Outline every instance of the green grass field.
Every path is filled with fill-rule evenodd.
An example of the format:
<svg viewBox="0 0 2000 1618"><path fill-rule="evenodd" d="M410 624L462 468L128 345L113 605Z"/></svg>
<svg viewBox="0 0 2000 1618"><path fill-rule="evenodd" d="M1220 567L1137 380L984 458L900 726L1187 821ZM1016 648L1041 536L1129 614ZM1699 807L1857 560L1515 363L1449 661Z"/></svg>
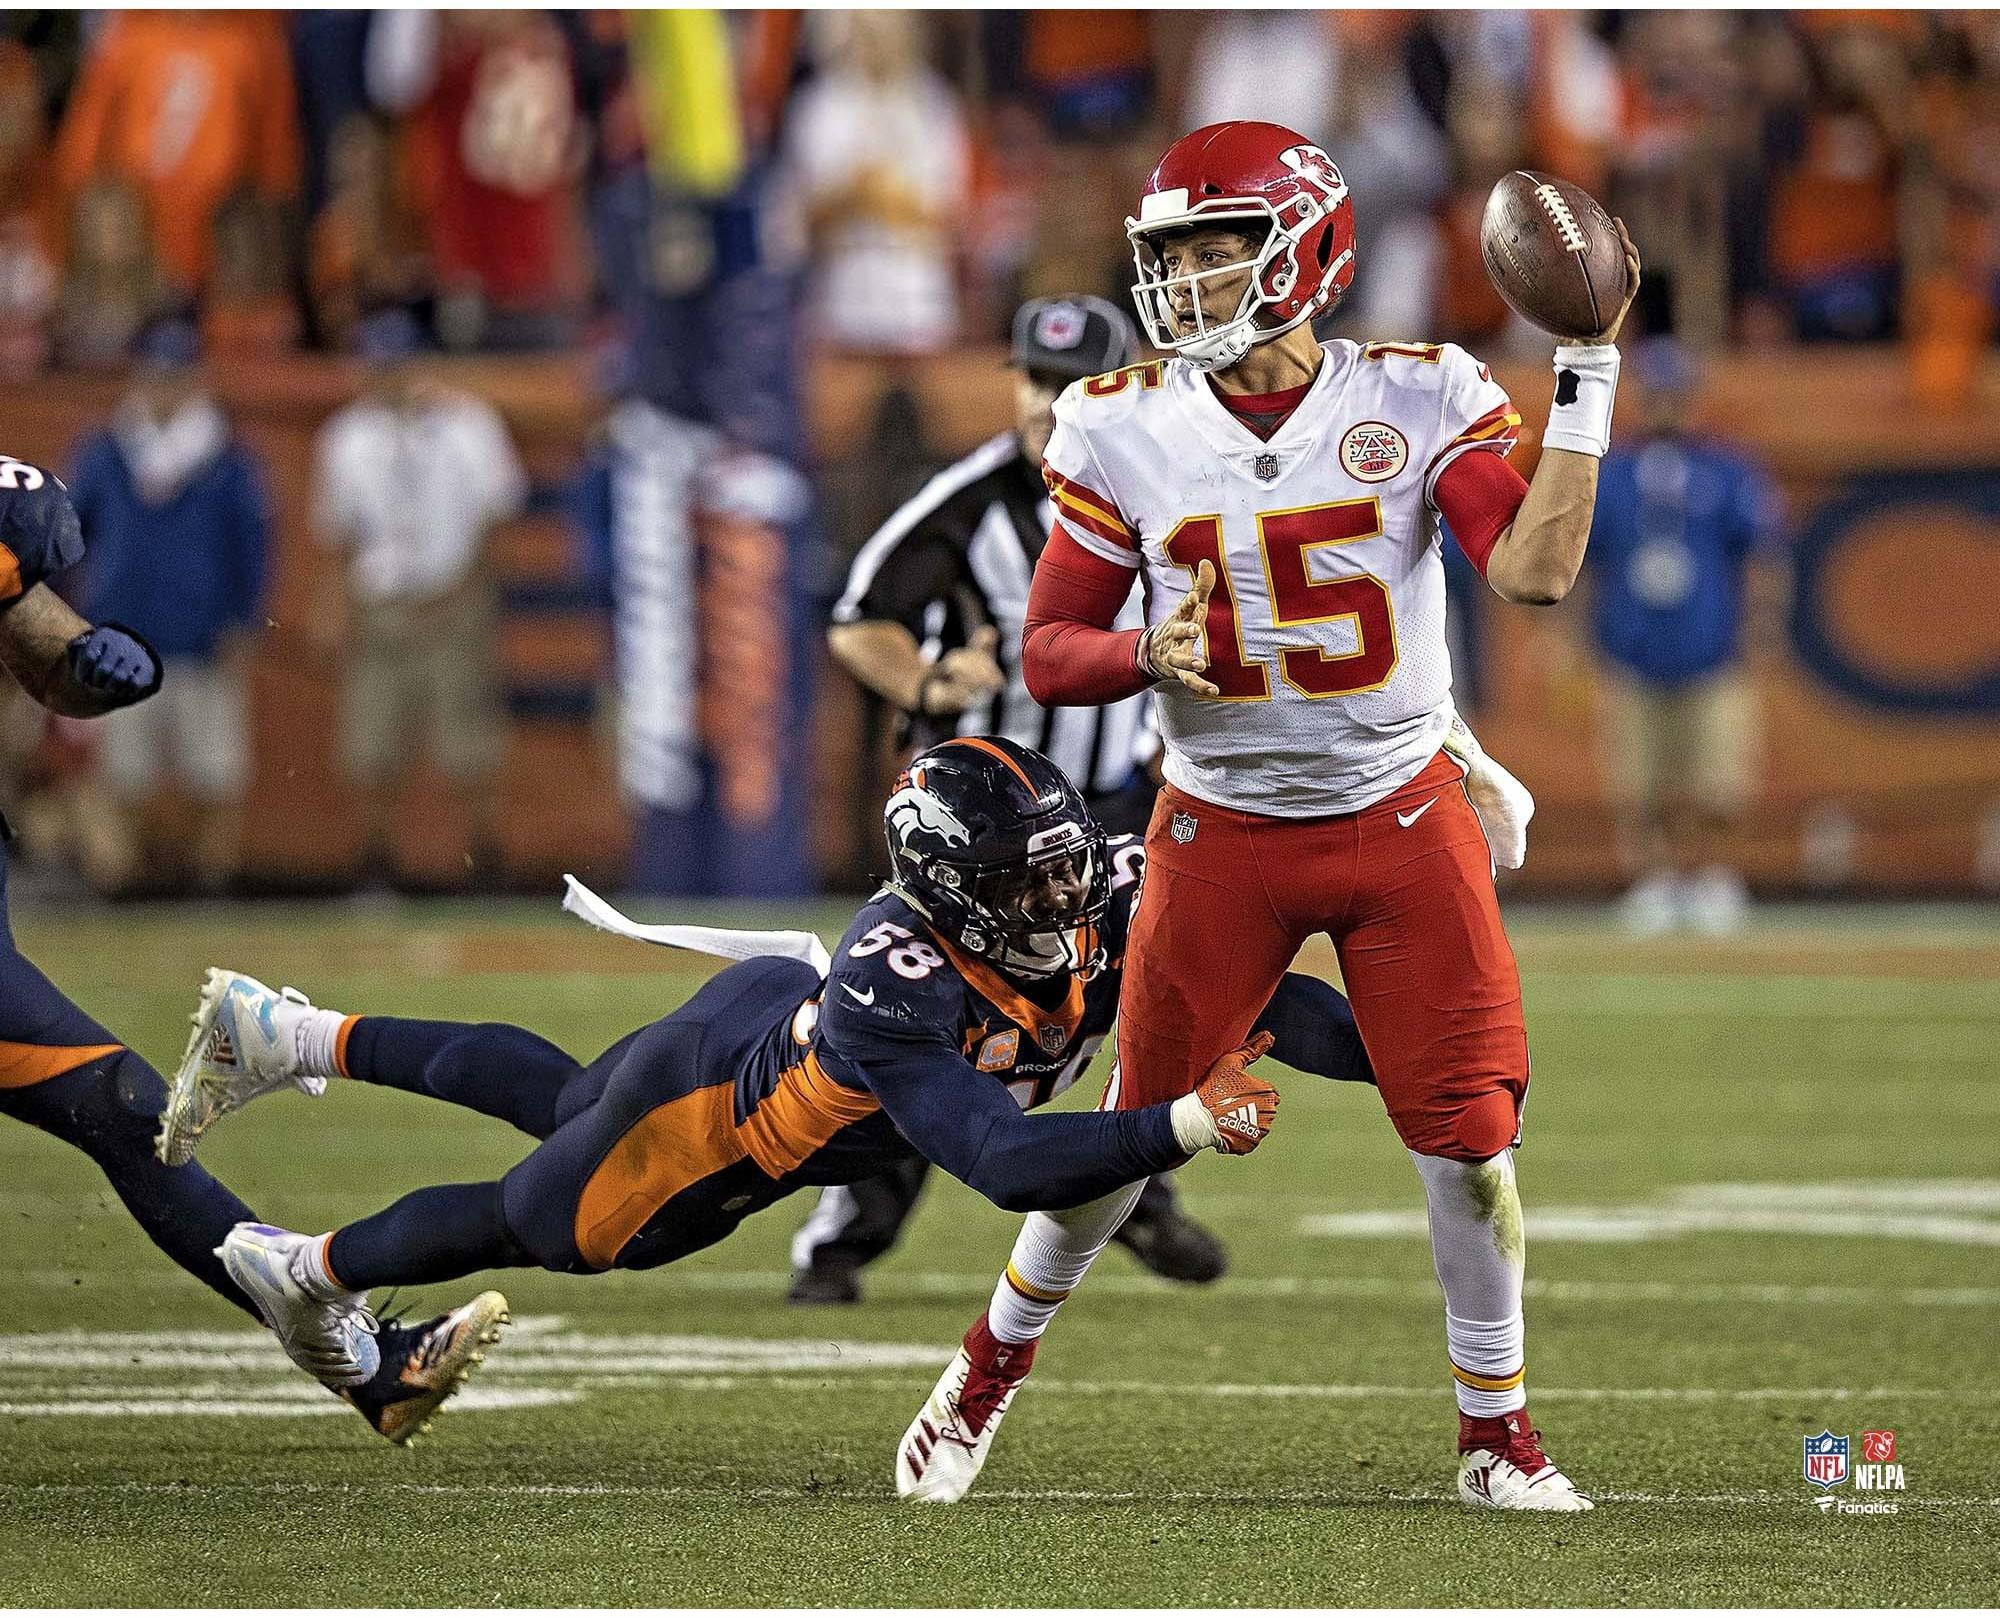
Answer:
<svg viewBox="0 0 2000 1618"><path fill-rule="evenodd" d="M520 1325L423 1445L398 1453L288 1367L271 1343L151 1250L76 1152L0 1120L0 1600L10 1604L1288 1605L1293 1604L1991 1604L2000 1600L2000 1420L2000 920L1856 914L1778 918L1741 943L1630 945L1584 921L1529 917L1517 924L1536 1063L1520 1177L1529 1213L1530 1398L1555 1457L1600 1503L1583 1519L1476 1518L1455 1504L1441 1321L1414 1176L1371 1091L1291 1077L1278 1136L1243 1164L1206 1157L1183 1176L1190 1205L1229 1237L1232 1278L1192 1293L1151 1281L1116 1249L1057 1322L974 1497L956 1508L903 1507L890 1484L892 1447L1004 1260L1016 1221L941 1180L858 1309L806 1313L781 1303L795 1200L683 1266L645 1276L498 1275ZM158 1062L175 1060L202 967L216 960L294 983L340 1009L520 1021L585 1054L681 1001L701 976L681 959L593 935L547 908L155 911L18 922L24 947L82 1002ZM524 1148L504 1125L355 1085L321 1101L279 1096L220 1128L203 1159L270 1220L318 1230L425 1182L491 1178ZM1823 1514L1800 1473L1803 1435L1893 1428L1908 1491L1837 1498L1894 1502L1895 1515ZM469 1283L401 1300L414 1313L470 1295Z"/></svg>

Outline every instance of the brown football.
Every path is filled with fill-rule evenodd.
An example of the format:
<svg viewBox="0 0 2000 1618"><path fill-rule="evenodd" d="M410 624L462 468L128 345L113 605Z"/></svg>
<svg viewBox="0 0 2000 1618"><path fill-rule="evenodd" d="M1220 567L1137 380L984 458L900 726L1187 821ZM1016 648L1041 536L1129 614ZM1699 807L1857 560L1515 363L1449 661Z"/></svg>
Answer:
<svg viewBox="0 0 2000 1618"><path fill-rule="evenodd" d="M1603 208L1585 190L1559 178L1532 171L1514 170L1492 187L1481 225L1481 252L1488 276L1509 306L1531 323L1557 336L1589 338L1601 335L1615 317L1626 290L1626 263L1617 231Z"/></svg>

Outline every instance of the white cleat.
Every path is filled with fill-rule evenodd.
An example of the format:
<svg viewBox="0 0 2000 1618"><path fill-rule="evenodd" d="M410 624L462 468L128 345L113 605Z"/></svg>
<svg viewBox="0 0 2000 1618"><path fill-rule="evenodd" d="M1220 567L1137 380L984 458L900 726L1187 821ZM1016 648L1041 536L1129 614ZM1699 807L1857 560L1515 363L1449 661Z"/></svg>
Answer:
<svg viewBox="0 0 2000 1618"><path fill-rule="evenodd" d="M363 1294L345 1293L326 1301L307 1289L296 1276L296 1260L315 1238L263 1224L246 1222L237 1224L215 1251L231 1278L255 1306L293 1362L329 1388L350 1388L369 1381L381 1366L376 1323Z"/></svg>
<svg viewBox="0 0 2000 1618"><path fill-rule="evenodd" d="M157 1157L171 1167L191 1160L203 1134L223 1116L272 1091L292 1087L314 1097L324 1092L327 1080L298 1072L297 1026L300 1012L312 1009L309 1001L295 989L275 990L244 974L220 968L209 968L184 1057L173 1078L155 1146Z"/></svg>
<svg viewBox="0 0 2000 1618"><path fill-rule="evenodd" d="M898 1446L895 1474L899 1496L932 1503L956 1503L970 1490L985 1462L1000 1425L1033 1360L1035 1345L1000 1344L986 1332L984 1316L968 1336L967 1344L980 1351L982 1363L976 1366L967 1346L961 1346Z"/></svg>
<svg viewBox="0 0 2000 1618"><path fill-rule="evenodd" d="M1542 1465L1527 1471L1506 1456L1484 1448L1461 1454L1458 1481L1459 1496L1466 1505L1482 1509L1553 1512L1582 1512L1594 1509L1594 1504L1559 1470L1542 1456Z"/></svg>

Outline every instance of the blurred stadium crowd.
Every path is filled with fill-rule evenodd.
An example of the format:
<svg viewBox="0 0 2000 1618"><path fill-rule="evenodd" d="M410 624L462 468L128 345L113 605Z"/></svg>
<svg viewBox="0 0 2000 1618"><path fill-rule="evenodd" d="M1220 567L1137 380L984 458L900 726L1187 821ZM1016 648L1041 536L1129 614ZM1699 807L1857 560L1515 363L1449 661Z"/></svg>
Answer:
<svg viewBox="0 0 2000 1618"><path fill-rule="evenodd" d="M1354 187L1367 254L1348 313L1355 326L1475 341L1500 336L1506 316L1469 250L1490 180L1517 163L1562 172L1605 198L1649 247L1654 314L1698 342L1990 336L2000 261L1991 152L2000 141L2000 23L1991 12L917 12L10 13L0 65L0 356L8 377L124 363L146 320L172 307L197 310L212 353L346 348L367 311L405 307L443 350L551 348L625 322L648 289L681 292L716 272L719 243L703 214L728 208L759 254L811 280L816 336L856 351L914 352L1002 334L1014 301L1033 292L1120 291L1127 273L1118 217L1134 171L1179 130L1226 117L1257 115L1307 131L1335 153Z"/></svg>
<svg viewBox="0 0 2000 1618"><path fill-rule="evenodd" d="M1547 344L1512 318L1479 267L1478 220L1492 180L1514 165L1562 172L1624 216L1648 261L1635 334L1672 334L1687 350L1648 370L1688 395L1694 356L1886 354L1920 400L1967 417L2000 299L2000 14L1985 12L314 11L7 12L0 55L0 446L58 464L82 506L93 557L69 587L87 611L142 627L169 657L169 694L103 732L3 730L17 820L102 889L334 878L316 848L377 881L428 817L397 814L421 721L453 824L452 882L548 867L558 845L619 850L639 886L780 894L859 877L872 837L852 744L882 721L818 655L827 612L854 551L930 471L1006 420L994 359L1024 298L1096 294L1124 307L1132 270L1121 221L1156 153L1186 128L1241 115L1290 124L1332 151L1354 191L1361 267L1329 334L1454 339L1532 374ZM1856 869L1857 812L1791 786L1781 836L1821 853L1766 861L1781 884L1818 858L1836 886ZM1955 805L2000 882L2000 783L1981 779ZM1462 701L1480 702L1479 603L1468 586L1461 622ZM526 726L596 717L613 746L566 752ZM143 804L171 785L195 815L151 849ZM631 840L577 806L579 780L620 804ZM812 808L828 788L863 806L851 823ZM1820 489L1834 459L1780 470ZM495 544L540 522L560 539ZM1941 869L1973 868L1954 841ZM1774 517L1757 546L1783 552Z"/></svg>

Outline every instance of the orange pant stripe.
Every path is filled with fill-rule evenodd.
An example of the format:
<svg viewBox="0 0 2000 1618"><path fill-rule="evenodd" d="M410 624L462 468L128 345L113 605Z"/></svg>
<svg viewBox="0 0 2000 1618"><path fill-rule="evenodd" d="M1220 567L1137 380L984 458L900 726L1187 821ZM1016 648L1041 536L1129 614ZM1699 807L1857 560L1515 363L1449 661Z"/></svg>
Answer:
<svg viewBox="0 0 2000 1618"><path fill-rule="evenodd" d="M22 1088L60 1076L90 1062L122 1051L125 1047L117 1043L87 1046L49 1046L0 1040L0 1089Z"/></svg>
<svg viewBox="0 0 2000 1618"><path fill-rule="evenodd" d="M733 1118L734 1086L726 1081L697 1089L651 1109L622 1136L588 1179L578 1202L573 1229L577 1250L596 1269L610 1269L622 1248L668 1201L693 1184L744 1159L750 1154Z"/></svg>

